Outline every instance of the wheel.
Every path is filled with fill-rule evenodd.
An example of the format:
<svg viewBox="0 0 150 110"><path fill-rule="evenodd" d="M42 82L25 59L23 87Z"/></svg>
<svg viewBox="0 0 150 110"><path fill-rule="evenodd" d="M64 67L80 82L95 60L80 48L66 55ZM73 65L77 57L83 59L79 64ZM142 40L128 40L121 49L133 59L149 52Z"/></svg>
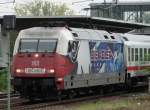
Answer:
<svg viewBox="0 0 150 110"><path fill-rule="evenodd" d="M102 95L104 94L104 91L102 87L99 91L99 94Z"/></svg>
<svg viewBox="0 0 150 110"><path fill-rule="evenodd" d="M69 99L73 99L75 95L75 92L72 90L71 90L68 95L69 97Z"/></svg>
<svg viewBox="0 0 150 110"><path fill-rule="evenodd" d="M62 92L60 91L58 91L57 97L58 101L62 101Z"/></svg>

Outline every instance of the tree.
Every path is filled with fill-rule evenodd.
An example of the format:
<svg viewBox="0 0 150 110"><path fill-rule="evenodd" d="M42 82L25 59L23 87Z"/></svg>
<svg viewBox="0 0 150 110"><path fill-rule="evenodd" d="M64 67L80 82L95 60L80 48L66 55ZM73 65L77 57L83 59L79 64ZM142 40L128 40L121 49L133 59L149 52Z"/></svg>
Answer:
<svg viewBox="0 0 150 110"><path fill-rule="evenodd" d="M40 0L34 0L30 2L29 2L26 4L16 4L14 8L15 11L18 16L58 16L67 15L71 15L73 14L73 10L69 9L66 4L59 4L59 5L48 1Z"/></svg>

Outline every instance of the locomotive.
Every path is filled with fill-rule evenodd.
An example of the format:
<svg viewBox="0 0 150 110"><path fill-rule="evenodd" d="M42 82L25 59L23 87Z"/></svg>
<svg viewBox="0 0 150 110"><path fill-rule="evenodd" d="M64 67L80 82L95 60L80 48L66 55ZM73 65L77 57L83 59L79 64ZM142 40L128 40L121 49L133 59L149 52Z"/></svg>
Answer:
<svg viewBox="0 0 150 110"><path fill-rule="evenodd" d="M13 82L14 90L19 92L22 97L29 98L39 98L52 97L56 95L61 96L62 94L71 95L79 91L84 90L88 91L89 90L94 89L96 90L101 89L105 86L123 86L132 82L132 79L145 79L142 77L147 77L150 73L143 74L138 71L134 71L149 65L148 64L148 57L144 64L143 62L141 67L137 67L139 66L138 61L141 56L141 47L142 49L142 57L146 48L147 55L148 53L148 46L150 49L150 44L139 41L134 42L127 39L128 35L120 34L109 33L103 30L87 29L78 28L58 27L32 27L34 28L25 29L20 31L15 43L12 62L11 70L11 74L13 78ZM137 58L137 47L139 53ZM139 80L133 80L135 82Z"/></svg>

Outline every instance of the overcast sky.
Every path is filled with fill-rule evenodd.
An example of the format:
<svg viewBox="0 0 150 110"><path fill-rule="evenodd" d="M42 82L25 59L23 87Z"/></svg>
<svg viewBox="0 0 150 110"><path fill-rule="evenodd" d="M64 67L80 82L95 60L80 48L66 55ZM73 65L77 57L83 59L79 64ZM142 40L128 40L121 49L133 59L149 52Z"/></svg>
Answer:
<svg viewBox="0 0 150 110"><path fill-rule="evenodd" d="M80 14L84 15L87 13L81 9L86 8L88 8L90 3L101 3L105 1L103 0L46 0L49 1L57 3L66 3L70 8L74 10L75 14L80 15L78 14L82 15ZM3 4L1 3L10 2L14 1L12 0L0 0L0 16L4 15L5 14L13 14L13 9L12 11L13 4L11 3ZM150 0L119 0L119 2L150 2ZM32 0L15 0L16 3L26 3ZM106 2L110 2L113 0L106 0Z"/></svg>

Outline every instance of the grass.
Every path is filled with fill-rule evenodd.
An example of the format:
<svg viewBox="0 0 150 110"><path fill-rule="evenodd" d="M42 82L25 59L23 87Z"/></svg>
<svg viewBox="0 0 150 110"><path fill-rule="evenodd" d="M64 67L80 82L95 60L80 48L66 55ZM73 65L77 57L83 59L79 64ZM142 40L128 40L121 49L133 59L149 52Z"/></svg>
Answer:
<svg viewBox="0 0 150 110"><path fill-rule="evenodd" d="M0 91L6 91L7 87L7 73L6 69L2 69L4 70L0 70Z"/></svg>
<svg viewBox="0 0 150 110"><path fill-rule="evenodd" d="M84 104L80 106L78 106L80 107L75 110L123 110L121 109L126 108L130 106L132 106L130 105L132 104L127 101L120 100L114 101L102 101L102 100L95 103L92 103Z"/></svg>
<svg viewBox="0 0 150 110"><path fill-rule="evenodd" d="M90 102L82 104L80 104L75 107L74 106L72 110L150 110L150 95L146 96L142 96L132 97L123 97L111 99L102 99L96 102Z"/></svg>

